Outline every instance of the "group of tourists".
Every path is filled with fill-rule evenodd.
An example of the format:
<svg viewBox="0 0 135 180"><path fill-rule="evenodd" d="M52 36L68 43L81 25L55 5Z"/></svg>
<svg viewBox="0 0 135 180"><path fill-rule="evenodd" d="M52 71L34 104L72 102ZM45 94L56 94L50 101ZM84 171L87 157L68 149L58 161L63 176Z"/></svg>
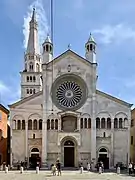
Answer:
<svg viewBox="0 0 135 180"><path fill-rule="evenodd" d="M52 164L51 167L52 172L53 176L56 176L56 172L58 172L57 176L58 174L58 176L61 175L61 164L59 160L58 161L57 159L56 164Z"/></svg>

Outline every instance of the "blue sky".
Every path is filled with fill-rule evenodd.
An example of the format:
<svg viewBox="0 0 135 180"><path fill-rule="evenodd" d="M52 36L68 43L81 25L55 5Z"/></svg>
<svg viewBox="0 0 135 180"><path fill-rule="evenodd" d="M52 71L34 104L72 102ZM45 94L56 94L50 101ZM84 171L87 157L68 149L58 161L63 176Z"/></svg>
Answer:
<svg viewBox="0 0 135 180"><path fill-rule="evenodd" d="M135 4L134 0L114 0L112 1L106 0L54 0L54 51L56 56L66 50L69 43L71 44L71 49L79 54L79 55L84 56L85 52L84 45L91 31L97 43L97 50L98 72L99 77L98 81L97 88L105 92L131 103L135 103L135 25ZM0 77L0 102L7 106L20 98L20 76L19 72L23 69L23 57L25 49L27 36L28 34L28 22L30 14L30 10L33 5L37 6L37 8L40 27L40 44L43 41L50 26L49 19L50 8L49 7L49 0L39 0L35 1L31 0L0 0L0 25L1 29L0 34L0 60L1 64Z"/></svg>

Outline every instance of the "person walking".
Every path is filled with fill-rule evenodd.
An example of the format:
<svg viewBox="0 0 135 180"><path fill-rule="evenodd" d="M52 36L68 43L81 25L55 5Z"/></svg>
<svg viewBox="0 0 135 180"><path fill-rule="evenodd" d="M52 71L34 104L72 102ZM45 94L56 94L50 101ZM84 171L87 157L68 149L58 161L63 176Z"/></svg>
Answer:
<svg viewBox="0 0 135 180"><path fill-rule="evenodd" d="M132 173L132 163L129 163L128 170L129 168L129 175L133 174Z"/></svg>
<svg viewBox="0 0 135 180"><path fill-rule="evenodd" d="M87 164L87 171L89 172L91 168L89 161Z"/></svg>

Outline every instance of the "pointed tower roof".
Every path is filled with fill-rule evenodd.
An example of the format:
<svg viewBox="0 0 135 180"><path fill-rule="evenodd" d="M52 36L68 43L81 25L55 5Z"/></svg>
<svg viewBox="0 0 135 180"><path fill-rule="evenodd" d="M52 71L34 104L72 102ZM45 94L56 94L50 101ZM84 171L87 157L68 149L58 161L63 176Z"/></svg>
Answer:
<svg viewBox="0 0 135 180"><path fill-rule="evenodd" d="M92 42L96 44L96 43L91 33L90 34L89 38L87 42L87 43Z"/></svg>
<svg viewBox="0 0 135 180"><path fill-rule="evenodd" d="M36 12L34 7L33 9L32 16L31 20L29 24L30 28L29 32L29 36L28 40L27 49L26 53L35 54L39 54L39 48L38 33L38 27L37 29L38 25L36 19Z"/></svg>
<svg viewBox="0 0 135 180"><path fill-rule="evenodd" d="M48 33L47 36L45 40L45 43L52 43L51 39Z"/></svg>

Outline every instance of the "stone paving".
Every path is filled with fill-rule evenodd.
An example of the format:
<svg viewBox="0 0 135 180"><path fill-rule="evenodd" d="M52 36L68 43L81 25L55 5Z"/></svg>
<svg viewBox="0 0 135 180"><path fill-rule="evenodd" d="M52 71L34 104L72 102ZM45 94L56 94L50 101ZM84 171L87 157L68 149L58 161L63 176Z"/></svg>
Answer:
<svg viewBox="0 0 135 180"><path fill-rule="evenodd" d="M84 171L81 175L79 171L62 171L62 176L52 176L51 172L49 171L40 171L37 175L35 171L24 171L21 175L19 171L10 171L6 174L5 172L0 171L0 180L56 180L54 179L59 180L126 180L131 179L129 180L135 179L135 177L129 176L126 174L122 174L118 175L115 173L105 173L101 174L90 172L88 172Z"/></svg>

